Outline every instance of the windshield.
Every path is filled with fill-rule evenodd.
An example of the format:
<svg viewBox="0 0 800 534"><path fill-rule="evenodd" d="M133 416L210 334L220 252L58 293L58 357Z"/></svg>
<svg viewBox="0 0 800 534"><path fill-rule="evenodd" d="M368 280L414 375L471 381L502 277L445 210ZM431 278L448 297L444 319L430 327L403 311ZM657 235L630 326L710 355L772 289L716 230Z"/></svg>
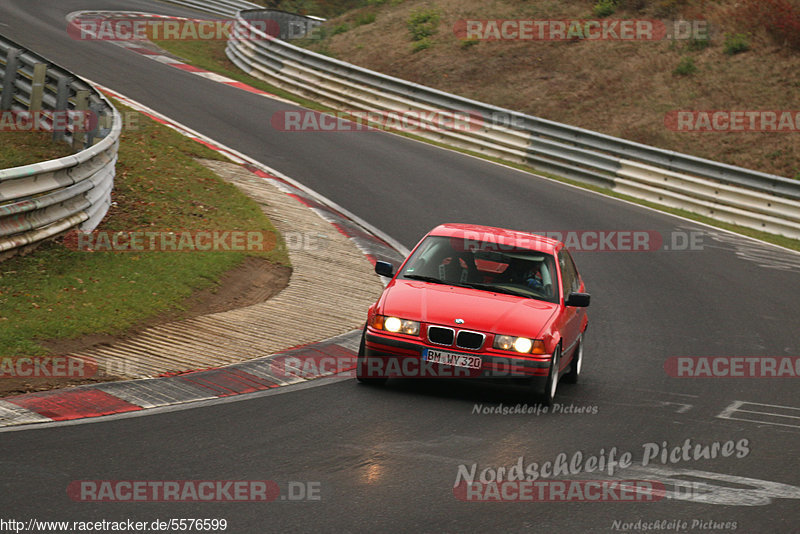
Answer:
<svg viewBox="0 0 800 534"><path fill-rule="evenodd" d="M511 294L557 303L557 276L553 257L549 254L528 249L506 247L488 242L441 236L429 236L416 250L406 263L400 274L400 278L467 287L480 290Z"/></svg>

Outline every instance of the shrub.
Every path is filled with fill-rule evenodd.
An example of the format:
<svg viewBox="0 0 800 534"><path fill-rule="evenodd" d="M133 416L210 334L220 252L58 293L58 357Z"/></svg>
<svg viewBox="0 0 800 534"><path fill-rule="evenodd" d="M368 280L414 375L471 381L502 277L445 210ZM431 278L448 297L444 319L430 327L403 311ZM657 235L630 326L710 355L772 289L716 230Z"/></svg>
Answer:
<svg viewBox="0 0 800 534"><path fill-rule="evenodd" d="M356 19L355 24L358 26L369 24L373 23L376 19L376 13L361 13Z"/></svg>
<svg viewBox="0 0 800 534"><path fill-rule="evenodd" d="M346 23L344 23L334 27L331 31L330 35L332 36L340 34L349 31L349 25Z"/></svg>
<svg viewBox="0 0 800 534"><path fill-rule="evenodd" d="M673 74L682 76L686 76L694 74L697 70L697 67L693 58L688 56L684 56L680 61L675 69L674 68Z"/></svg>
<svg viewBox="0 0 800 534"><path fill-rule="evenodd" d="M617 0L598 0L596 4L593 7L593 12L594 16L601 18L606 17L612 15L616 11L617 5Z"/></svg>
<svg viewBox="0 0 800 534"><path fill-rule="evenodd" d="M415 41L412 45L412 53L416 53L431 47L433 43L426 37Z"/></svg>
<svg viewBox="0 0 800 534"><path fill-rule="evenodd" d="M724 52L729 55L733 55L745 52L751 49L747 35L739 33L739 34L725 34Z"/></svg>
<svg viewBox="0 0 800 534"><path fill-rule="evenodd" d="M414 41L420 41L436 33L440 17L439 13L433 9L419 9L412 12L407 22L407 26Z"/></svg>

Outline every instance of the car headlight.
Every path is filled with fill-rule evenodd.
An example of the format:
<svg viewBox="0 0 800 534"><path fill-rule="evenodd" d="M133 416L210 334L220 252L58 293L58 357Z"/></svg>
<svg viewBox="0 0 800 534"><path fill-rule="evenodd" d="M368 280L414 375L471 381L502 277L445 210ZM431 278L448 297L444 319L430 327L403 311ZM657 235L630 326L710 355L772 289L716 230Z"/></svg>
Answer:
<svg viewBox="0 0 800 534"><path fill-rule="evenodd" d="M390 316L375 315L371 324L374 328L383 330L394 333L398 333L415 336L419 335L420 329L420 322Z"/></svg>
<svg viewBox="0 0 800 534"><path fill-rule="evenodd" d="M523 337L517 337L505 335L496 335L494 339L493 347L500 350L515 351L520 353L545 354L545 348L543 340L533 340Z"/></svg>

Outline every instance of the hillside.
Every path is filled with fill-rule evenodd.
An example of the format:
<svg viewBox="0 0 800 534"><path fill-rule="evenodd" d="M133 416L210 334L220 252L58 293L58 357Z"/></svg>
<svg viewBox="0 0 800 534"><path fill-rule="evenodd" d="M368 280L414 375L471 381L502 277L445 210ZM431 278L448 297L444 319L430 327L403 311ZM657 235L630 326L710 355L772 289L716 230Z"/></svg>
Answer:
<svg viewBox="0 0 800 534"><path fill-rule="evenodd" d="M323 38L304 42L310 49L381 72L485 102L636 141L767 172L800 179L800 0L718 0L710 3L702 0L574 0L561 2L550 0L381 0L322 2L295 0L278 6L328 16L354 5L363 5L330 18L321 33ZM700 32L692 39L621 40L601 39L539 40L467 39L464 34L465 20L647 20L665 21L669 30L676 19L696 22L698 29L708 28L708 40ZM787 111L792 124L782 123L780 132L745 132L726 128L716 131L674 131L666 118L678 111ZM480 37L493 36L485 22Z"/></svg>

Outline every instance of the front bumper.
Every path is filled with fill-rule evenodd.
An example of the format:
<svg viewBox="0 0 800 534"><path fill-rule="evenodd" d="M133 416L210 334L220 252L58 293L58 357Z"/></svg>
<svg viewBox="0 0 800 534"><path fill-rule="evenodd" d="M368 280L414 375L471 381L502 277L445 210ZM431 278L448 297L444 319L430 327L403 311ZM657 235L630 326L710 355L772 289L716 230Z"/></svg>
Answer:
<svg viewBox="0 0 800 534"><path fill-rule="evenodd" d="M549 373L552 355L525 355L501 354L484 351L470 351L449 347L428 344L418 339L403 339L398 336L386 335L368 330L365 336L364 352L358 363L358 376L369 378L458 378L521 379L546 380ZM422 352L426 348L470 356L478 356L481 360L481 369L474 369L430 362L422 360Z"/></svg>

